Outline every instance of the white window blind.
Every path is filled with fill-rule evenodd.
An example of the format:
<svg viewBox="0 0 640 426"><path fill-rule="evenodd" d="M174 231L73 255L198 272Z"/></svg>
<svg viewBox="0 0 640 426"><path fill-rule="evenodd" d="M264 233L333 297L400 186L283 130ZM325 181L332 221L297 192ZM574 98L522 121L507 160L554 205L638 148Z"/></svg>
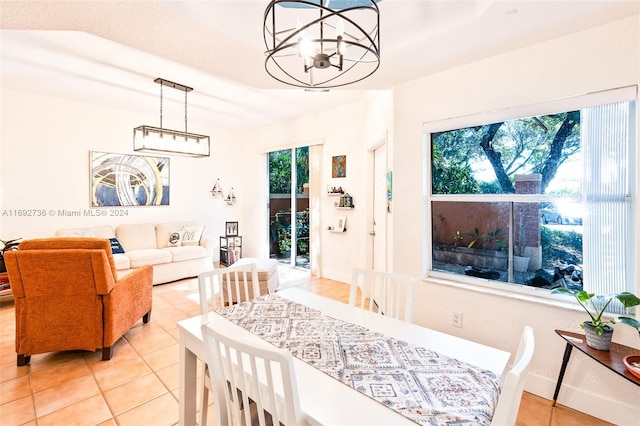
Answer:
<svg viewBox="0 0 640 426"><path fill-rule="evenodd" d="M635 101L590 107L582 110L582 132L584 176L583 196L588 216L583 219L584 232L583 243L585 290L598 294L616 293L622 291L634 291L633 284L633 234L630 221L631 217L632 171L631 162L633 158L630 151L636 138L634 125L636 118ZM622 304L615 300L609 307L608 311L619 314L625 313Z"/></svg>

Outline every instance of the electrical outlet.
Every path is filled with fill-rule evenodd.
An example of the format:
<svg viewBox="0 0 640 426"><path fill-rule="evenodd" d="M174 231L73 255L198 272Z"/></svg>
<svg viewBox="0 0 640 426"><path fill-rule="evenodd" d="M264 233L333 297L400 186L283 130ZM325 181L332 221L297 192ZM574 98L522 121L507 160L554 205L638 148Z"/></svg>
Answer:
<svg viewBox="0 0 640 426"><path fill-rule="evenodd" d="M456 327L462 328L462 313L460 312L452 312L452 325Z"/></svg>

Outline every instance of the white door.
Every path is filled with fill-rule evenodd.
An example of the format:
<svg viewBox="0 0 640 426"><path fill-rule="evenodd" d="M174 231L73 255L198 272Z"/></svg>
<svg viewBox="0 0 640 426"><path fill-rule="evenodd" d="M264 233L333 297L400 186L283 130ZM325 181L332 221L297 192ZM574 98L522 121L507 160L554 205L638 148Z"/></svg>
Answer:
<svg viewBox="0 0 640 426"><path fill-rule="evenodd" d="M386 254L387 238L387 216L386 173L387 169L386 164L386 142L373 151L373 157L372 204L372 222L370 226L370 233L372 240L372 269L379 271L387 271L387 258Z"/></svg>

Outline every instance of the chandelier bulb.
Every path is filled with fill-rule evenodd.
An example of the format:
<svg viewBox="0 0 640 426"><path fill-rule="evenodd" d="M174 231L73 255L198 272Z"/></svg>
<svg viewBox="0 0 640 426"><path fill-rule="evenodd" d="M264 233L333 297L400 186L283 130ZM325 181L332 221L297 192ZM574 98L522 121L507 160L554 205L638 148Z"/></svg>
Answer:
<svg viewBox="0 0 640 426"><path fill-rule="evenodd" d="M343 36L344 32L344 21L341 19L340 18L337 22L336 27L336 36L339 37Z"/></svg>

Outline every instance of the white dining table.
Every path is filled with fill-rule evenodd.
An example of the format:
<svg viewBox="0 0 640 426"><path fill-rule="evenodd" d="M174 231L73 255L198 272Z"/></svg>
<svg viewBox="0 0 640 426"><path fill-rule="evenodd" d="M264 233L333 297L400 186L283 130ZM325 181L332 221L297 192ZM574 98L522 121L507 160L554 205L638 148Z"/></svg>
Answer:
<svg viewBox="0 0 640 426"><path fill-rule="evenodd" d="M381 315L299 289L291 288L276 293L281 297L321 311L325 315L365 327L373 331L433 350L439 353L493 372L503 376L510 356L508 352ZM393 410L322 372L318 369L294 357L294 365L301 408L307 423L321 425L410 425L415 423ZM196 425L197 375L198 359L206 360L205 348L201 332L201 325L208 321L215 312L178 321L180 348L179 397L179 425ZM262 339L239 327L238 333L249 339Z"/></svg>

